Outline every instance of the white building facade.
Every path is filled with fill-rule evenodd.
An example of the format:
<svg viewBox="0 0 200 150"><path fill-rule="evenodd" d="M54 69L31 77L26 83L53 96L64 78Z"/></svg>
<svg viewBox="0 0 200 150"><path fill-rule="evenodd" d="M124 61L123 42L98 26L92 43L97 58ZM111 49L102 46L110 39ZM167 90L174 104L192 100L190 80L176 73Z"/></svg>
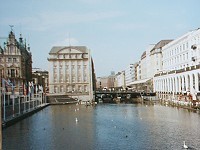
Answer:
<svg viewBox="0 0 200 150"><path fill-rule="evenodd" d="M154 82L154 91L158 93L159 93L161 98L169 98L167 97L162 97L167 95L164 94L172 94L175 99L179 95L181 94L186 95L191 94L194 101L196 99L196 95L200 92L200 29L198 29L187 33L166 45L164 46L162 51L163 55L163 67L162 72L161 72L155 76L153 80Z"/></svg>
<svg viewBox="0 0 200 150"><path fill-rule="evenodd" d="M147 75L148 77L153 78L155 74L160 73L158 72L162 71L163 67L162 62L163 58L162 57L162 48L167 44L173 40L162 40L158 42L151 50L149 56L150 54L150 57L147 68L148 68Z"/></svg>
<svg viewBox="0 0 200 150"><path fill-rule="evenodd" d="M125 70L125 82L126 86L130 86L131 84L134 80L134 64L129 64L127 68Z"/></svg>
<svg viewBox="0 0 200 150"><path fill-rule="evenodd" d="M72 46L66 47L62 46L58 46L52 48L49 54L49 59L48 57L49 65L49 94L58 95L65 95L70 96L73 98L78 98L79 100L86 101L91 101L93 97L92 76L92 62L90 51L87 47L83 46Z"/></svg>
<svg viewBox="0 0 200 150"><path fill-rule="evenodd" d="M125 89L126 88L125 75L125 71L120 71L122 72L118 72L115 76L115 83L114 83L116 90L117 88L121 89Z"/></svg>

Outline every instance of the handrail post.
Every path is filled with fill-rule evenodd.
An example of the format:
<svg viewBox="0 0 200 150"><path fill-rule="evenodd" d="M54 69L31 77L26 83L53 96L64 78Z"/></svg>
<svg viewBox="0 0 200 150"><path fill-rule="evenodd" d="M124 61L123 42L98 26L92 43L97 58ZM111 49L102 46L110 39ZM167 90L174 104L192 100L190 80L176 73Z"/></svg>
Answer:
<svg viewBox="0 0 200 150"><path fill-rule="evenodd" d="M1 138L0 143L0 150L2 150L2 112L1 114L2 109L1 96L1 89L0 92L0 140Z"/></svg>

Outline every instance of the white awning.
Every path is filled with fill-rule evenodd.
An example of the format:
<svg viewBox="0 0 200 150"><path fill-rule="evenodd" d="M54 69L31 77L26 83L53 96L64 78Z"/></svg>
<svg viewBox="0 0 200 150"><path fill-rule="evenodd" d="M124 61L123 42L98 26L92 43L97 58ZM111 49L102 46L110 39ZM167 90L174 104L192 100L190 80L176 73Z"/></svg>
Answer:
<svg viewBox="0 0 200 150"><path fill-rule="evenodd" d="M148 79L144 79L131 82L130 86L131 85L144 83L151 79L152 78L146 78Z"/></svg>

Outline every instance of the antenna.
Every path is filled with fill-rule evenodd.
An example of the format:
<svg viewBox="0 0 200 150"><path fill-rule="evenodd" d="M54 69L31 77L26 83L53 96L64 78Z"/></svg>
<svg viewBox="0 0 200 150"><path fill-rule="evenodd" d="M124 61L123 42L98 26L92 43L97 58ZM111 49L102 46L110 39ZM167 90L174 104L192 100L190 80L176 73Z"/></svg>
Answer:
<svg viewBox="0 0 200 150"><path fill-rule="evenodd" d="M20 22L20 34L22 34L22 27Z"/></svg>
<svg viewBox="0 0 200 150"><path fill-rule="evenodd" d="M13 30L14 25L9 25L11 29L12 32Z"/></svg>
<svg viewBox="0 0 200 150"><path fill-rule="evenodd" d="M69 47L71 47L70 35L70 32L69 35Z"/></svg>

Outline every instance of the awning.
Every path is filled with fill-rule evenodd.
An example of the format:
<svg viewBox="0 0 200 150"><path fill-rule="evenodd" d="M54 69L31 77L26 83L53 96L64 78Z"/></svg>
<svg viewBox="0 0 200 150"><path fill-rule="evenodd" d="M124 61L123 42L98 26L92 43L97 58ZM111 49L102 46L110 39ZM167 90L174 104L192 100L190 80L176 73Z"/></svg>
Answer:
<svg viewBox="0 0 200 150"><path fill-rule="evenodd" d="M151 79L152 78L146 78L148 79L144 79L131 82L130 85L139 84L144 83Z"/></svg>

